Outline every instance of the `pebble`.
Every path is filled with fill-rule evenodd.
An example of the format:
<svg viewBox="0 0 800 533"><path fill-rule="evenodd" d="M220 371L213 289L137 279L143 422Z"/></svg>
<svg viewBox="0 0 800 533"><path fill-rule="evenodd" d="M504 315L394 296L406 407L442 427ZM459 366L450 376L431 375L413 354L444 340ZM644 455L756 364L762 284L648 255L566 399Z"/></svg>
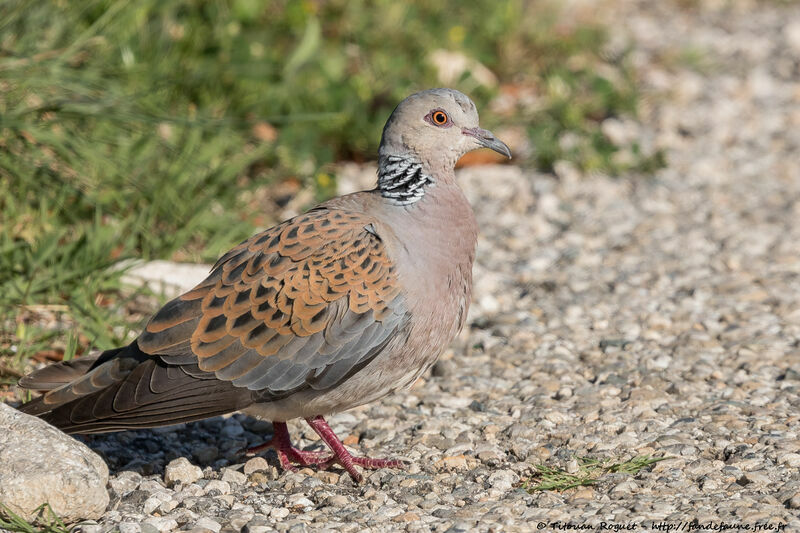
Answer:
<svg viewBox="0 0 800 533"><path fill-rule="evenodd" d="M222 481L226 482L230 484L245 484L247 481L247 477L244 473L231 469L224 469L222 476Z"/></svg>
<svg viewBox="0 0 800 533"><path fill-rule="evenodd" d="M394 522L414 522L420 520L420 516L416 513L410 511L396 516L391 520Z"/></svg>
<svg viewBox="0 0 800 533"><path fill-rule="evenodd" d="M340 479L340 475L334 472L324 471L320 471L316 473L316 477L325 484L334 485L338 483Z"/></svg>
<svg viewBox="0 0 800 533"><path fill-rule="evenodd" d="M124 471L115 476L111 477L109 480L109 485L115 495L123 497L132 492L138 487L142 480L142 477L139 473L131 471Z"/></svg>
<svg viewBox="0 0 800 533"><path fill-rule="evenodd" d="M165 514L169 513L176 508L179 504L179 502L175 500L171 500L162 502L158 509L160 513Z"/></svg>
<svg viewBox="0 0 800 533"><path fill-rule="evenodd" d="M258 485L265 484L271 479L277 478L277 476L272 478L268 476L264 472L255 472L248 477L248 481L253 484Z"/></svg>
<svg viewBox="0 0 800 533"><path fill-rule="evenodd" d="M89 523L85 523L80 525L80 533L103 533L103 526L97 524ZM158 533L155 531L151 533Z"/></svg>
<svg viewBox="0 0 800 533"><path fill-rule="evenodd" d="M275 531L275 528L268 524L264 523L264 524L260 523L254 524L249 523L242 529L242 533L267 533Z"/></svg>
<svg viewBox="0 0 800 533"><path fill-rule="evenodd" d="M129 522L120 522L117 527L119 528L119 533L141 533L142 529L140 525L141 524Z"/></svg>
<svg viewBox="0 0 800 533"><path fill-rule="evenodd" d="M800 492L798 492L795 494L790 498L786 501L786 506L791 509L800 509Z"/></svg>
<svg viewBox="0 0 800 533"><path fill-rule="evenodd" d="M151 525L158 531L162 533L166 533L174 530L178 528L177 521L171 518L165 517L154 517L146 519L145 523Z"/></svg>
<svg viewBox="0 0 800 533"><path fill-rule="evenodd" d="M434 467L438 470L462 470L467 468L467 461L465 455L459 455L457 456L453 456L445 457L439 460L434 463Z"/></svg>
<svg viewBox="0 0 800 533"><path fill-rule="evenodd" d="M197 466L192 464L184 457L180 457L170 462L165 468L164 481L168 486L172 486L178 483L187 484L195 482L203 477L203 471Z"/></svg>
<svg viewBox="0 0 800 533"><path fill-rule="evenodd" d="M226 481L222 480L211 480L206 484L204 488L205 494L212 495L227 495L231 493L231 488L230 484Z"/></svg>
<svg viewBox="0 0 800 533"><path fill-rule="evenodd" d="M300 512L305 511L313 507L314 503L309 499L302 494L295 494L288 498L287 503L290 509L296 512Z"/></svg>
<svg viewBox="0 0 800 533"><path fill-rule="evenodd" d="M343 495L332 495L325 500L326 505L343 508L345 506L349 503L348 498Z"/></svg>
<svg viewBox="0 0 800 533"><path fill-rule="evenodd" d="M149 497L143 504L142 509L145 514L151 514L163 504L162 500L156 497Z"/></svg>
<svg viewBox="0 0 800 533"><path fill-rule="evenodd" d="M280 520L287 517L290 513L289 509L285 508L274 508L270 513L270 517L276 520Z"/></svg>
<svg viewBox="0 0 800 533"><path fill-rule="evenodd" d="M621 496L634 494L639 488L636 482L631 480L625 480L615 485L610 491L610 493L616 495Z"/></svg>
<svg viewBox="0 0 800 533"><path fill-rule="evenodd" d="M511 470L497 470L490 475L487 482L495 489L503 491L507 491L511 489L515 483L519 481L519 476Z"/></svg>
<svg viewBox="0 0 800 533"><path fill-rule="evenodd" d="M248 476L255 472L261 472L269 470L269 463L262 457L255 457L248 460L244 465L243 469L243 473Z"/></svg>
<svg viewBox="0 0 800 533"><path fill-rule="evenodd" d="M800 454L796 453L787 453L778 457L778 461L779 463L791 468L800 468Z"/></svg>
<svg viewBox="0 0 800 533"><path fill-rule="evenodd" d="M210 518L205 517L201 517L193 524L193 529L203 529L211 531L213 533L219 533L222 527L221 524Z"/></svg>
<svg viewBox="0 0 800 533"><path fill-rule="evenodd" d="M160 531L159 530L156 526L151 523L147 522L144 522L139 524L142 533L157 533Z"/></svg>
<svg viewBox="0 0 800 533"><path fill-rule="evenodd" d="M228 522L228 526L236 530L240 530L253 518L254 514L252 507L246 506L248 507L233 510L226 515L226 519Z"/></svg>

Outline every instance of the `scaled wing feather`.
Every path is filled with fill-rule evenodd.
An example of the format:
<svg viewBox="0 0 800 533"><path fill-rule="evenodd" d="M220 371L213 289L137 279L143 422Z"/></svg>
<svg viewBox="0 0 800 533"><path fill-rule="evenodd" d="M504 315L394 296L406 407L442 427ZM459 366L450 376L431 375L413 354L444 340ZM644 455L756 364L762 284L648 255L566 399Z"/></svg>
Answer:
<svg viewBox="0 0 800 533"><path fill-rule="evenodd" d="M327 388L345 378L377 354L392 336L402 331L408 319L395 268L376 230L377 221L366 215L334 208L319 208L294 218L245 241L220 258L207 279L190 291L169 303L153 317L137 343L144 352L160 357L166 364L195 362L200 371L212 373L217 378L259 393L260 398L279 398L306 387Z"/></svg>

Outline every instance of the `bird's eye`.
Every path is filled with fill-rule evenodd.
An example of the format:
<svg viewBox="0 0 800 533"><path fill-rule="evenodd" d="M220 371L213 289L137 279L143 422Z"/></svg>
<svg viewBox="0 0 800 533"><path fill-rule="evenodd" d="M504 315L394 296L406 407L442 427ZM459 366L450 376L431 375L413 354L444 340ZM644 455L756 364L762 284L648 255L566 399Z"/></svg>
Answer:
<svg viewBox="0 0 800 533"><path fill-rule="evenodd" d="M448 117L446 113L440 110L438 110L433 112L432 116L432 120L434 124L439 125L443 125L447 123Z"/></svg>

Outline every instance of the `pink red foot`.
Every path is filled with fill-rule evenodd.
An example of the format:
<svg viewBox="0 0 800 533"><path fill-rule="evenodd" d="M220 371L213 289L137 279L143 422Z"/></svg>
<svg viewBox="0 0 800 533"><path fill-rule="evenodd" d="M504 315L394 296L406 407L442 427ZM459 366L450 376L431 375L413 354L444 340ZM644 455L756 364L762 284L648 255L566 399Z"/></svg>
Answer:
<svg viewBox="0 0 800 533"><path fill-rule="evenodd" d="M355 468L356 465L369 469L392 468L401 468L405 466L401 460L379 459L364 457L355 457L350 454L321 415L317 417L306 419L309 424L333 452L333 456L324 462L318 463L319 468L325 469L334 464L340 464L356 482L361 482L364 478Z"/></svg>
<svg viewBox="0 0 800 533"><path fill-rule="evenodd" d="M268 449L275 449L282 468L293 471L297 469L292 463L298 464L301 466L309 466L327 464L333 457L329 452L323 451L302 451L292 446L287 426L285 422L273 422L274 435L270 440L262 444L246 449L245 453L248 455L254 455Z"/></svg>
<svg viewBox="0 0 800 533"><path fill-rule="evenodd" d="M333 453L318 451L302 451L292 446L286 422L273 422L274 434L270 440L263 444L247 449L245 453L251 456L270 448L275 450L282 468L286 470L296 470L295 464L303 466L316 466L323 471L334 464L340 464L356 482L361 482L364 477L355 469L356 465L368 469L393 468L404 468L404 464L401 460L379 459L364 457L355 457L350 454L321 415L314 418L306 419L309 424L327 445Z"/></svg>

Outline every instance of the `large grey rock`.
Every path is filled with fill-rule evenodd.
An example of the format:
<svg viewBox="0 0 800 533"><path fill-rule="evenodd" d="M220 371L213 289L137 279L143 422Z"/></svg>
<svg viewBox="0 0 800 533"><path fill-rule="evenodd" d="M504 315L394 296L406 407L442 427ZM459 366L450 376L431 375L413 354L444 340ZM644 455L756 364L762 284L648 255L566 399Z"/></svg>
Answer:
<svg viewBox="0 0 800 533"><path fill-rule="evenodd" d="M110 501L106 486L108 479L108 468L102 459L85 445L39 419L22 413L0 402L0 501L15 512L29 519L33 518L36 508L47 502L61 519L68 523L101 517Z"/></svg>

